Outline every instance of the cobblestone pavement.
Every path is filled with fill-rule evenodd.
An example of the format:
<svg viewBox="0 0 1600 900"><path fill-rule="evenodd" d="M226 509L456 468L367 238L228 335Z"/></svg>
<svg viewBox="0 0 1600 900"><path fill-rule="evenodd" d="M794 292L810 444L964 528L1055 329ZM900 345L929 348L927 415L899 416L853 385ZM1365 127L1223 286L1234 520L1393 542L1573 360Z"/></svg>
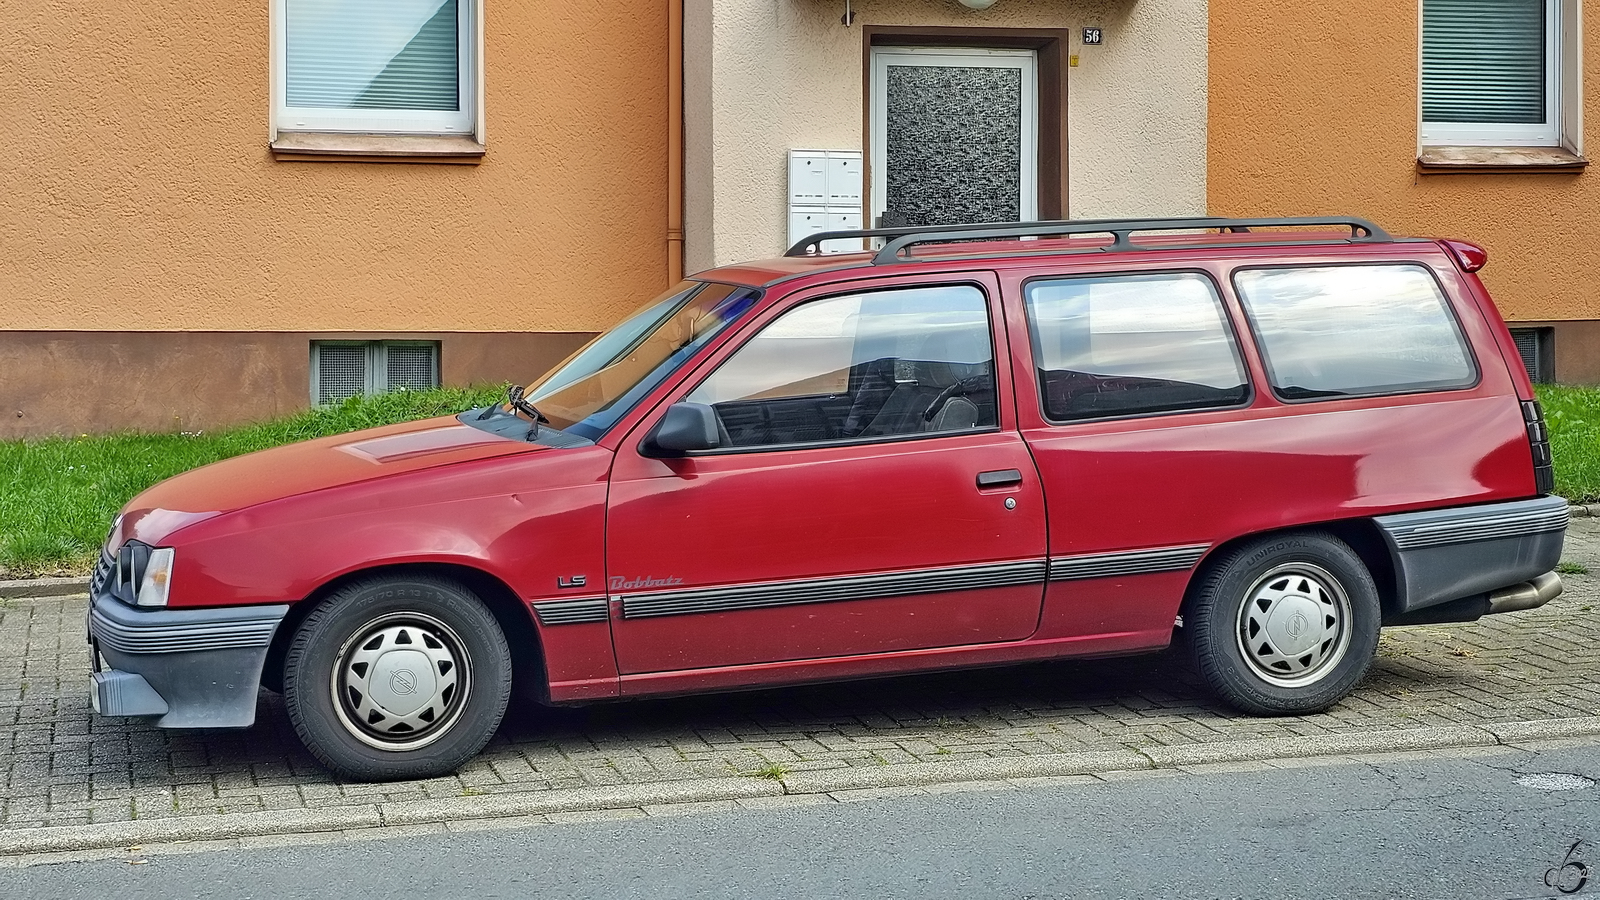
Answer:
<svg viewBox="0 0 1600 900"><path fill-rule="evenodd" d="M1098 661L1064 661L1013 668L691 698L637 701L516 714L481 756L452 777L378 785L337 783L300 747L277 696L263 692L257 725L241 732L166 732L139 721L97 718L88 707L84 597L0 600L0 830L286 809L301 809L785 772L1299 736L1332 735L1418 727L1554 719L1600 714L1600 519L1580 517L1569 532L1566 558L1595 572L1564 576L1568 592L1541 610L1485 618L1477 624L1387 629L1371 674L1353 696L1326 714L1278 719L1247 718L1217 705L1173 654Z"/></svg>

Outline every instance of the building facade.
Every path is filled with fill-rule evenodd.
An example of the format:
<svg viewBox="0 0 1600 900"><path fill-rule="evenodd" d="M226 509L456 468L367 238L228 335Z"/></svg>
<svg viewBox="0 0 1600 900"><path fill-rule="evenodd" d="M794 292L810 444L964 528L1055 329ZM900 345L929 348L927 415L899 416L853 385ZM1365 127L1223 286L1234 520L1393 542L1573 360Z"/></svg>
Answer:
<svg viewBox="0 0 1600 900"><path fill-rule="evenodd" d="M582 5L461 0L273 0L264 4L179 0L160 4L15 5L0 43L6 162L0 175L0 439L121 429L193 430L277 416L324 398L373 387L529 380L668 283L668 7L660 0L613 0L602 14Z"/></svg>
<svg viewBox="0 0 1600 900"><path fill-rule="evenodd" d="M687 0L685 91L687 257L689 270L774 253L789 245L792 202L788 153L797 150L860 152L864 166L859 221L937 224L978 221L1204 214L1205 184L1207 9L1202 0L1001 0L980 11L953 0Z"/></svg>
<svg viewBox="0 0 1600 900"><path fill-rule="evenodd" d="M10 164L0 171L6 201L0 223L0 439L121 429L196 430L268 417L354 393L409 386L527 381L688 271L781 252L801 235L828 228L1035 219L1202 215L1362 215L1400 233L1469 238L1490 249L1486 278L1541 378L1600 383L1600 317L1588 247L1600 204L1583 156L1583 114L1600 89L1588 84L1581 0L1381 0L1360 12L1264 0L632 0L594 6L478 0L272 0L262 8L182 0L157 7L25 8L0 40Z"/></svg>
<svg viewBox="0 0 1600 900"><path fill-rule="evenodd" d="M1581 0L1376 0L1354 13L1348 8L1267 0L1230 0L1210 4L1207 207L1218 215L1353 214L1370 218L1396 233L1468 239L1487 247L1491 261L1481 273L1538 379L1600 384L1600 172L1588 170L1583 120L1600 121L1600 65L1588 61L1600 44L1600 17L1586 18Z"/></svg>

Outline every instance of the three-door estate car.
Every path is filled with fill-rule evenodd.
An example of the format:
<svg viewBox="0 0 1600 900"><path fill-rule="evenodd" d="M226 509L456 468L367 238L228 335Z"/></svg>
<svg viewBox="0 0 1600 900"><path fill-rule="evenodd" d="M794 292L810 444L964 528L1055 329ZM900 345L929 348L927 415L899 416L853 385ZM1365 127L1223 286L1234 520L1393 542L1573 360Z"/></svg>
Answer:
<svg viewBox="0 0 1600 900"><path fill-rule="evenodd" d="M298 444L213 464L151 487L118 516L91 584L95 710L177 728L250 726L261 685L281 692L294 727L314 755L345 777L387 779L446 773L477 753L499 725L512 693L555 704L1156 650L1181 637L1210 688L1238 709L1264 715L1320 711L1346 696L1366 672L1382 625L1449 622L1541 605L1554 597L1568 508L1553 488L1546 428L1513 341L1476 274L1487 254L1467 242L1394 238L1364 221L1176 219L883 230L842 235L884 242L876 251L823 254L818 234L779 259L715 269L670 289L503 405Z"/></svg>

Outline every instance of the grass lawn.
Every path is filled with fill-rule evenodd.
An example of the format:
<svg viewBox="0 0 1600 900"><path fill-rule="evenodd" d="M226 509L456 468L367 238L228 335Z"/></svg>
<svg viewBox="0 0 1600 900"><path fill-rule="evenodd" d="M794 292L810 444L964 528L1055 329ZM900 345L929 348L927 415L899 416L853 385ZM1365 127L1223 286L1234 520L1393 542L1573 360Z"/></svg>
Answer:
<svg viewBox="0 0 1600 900"><path fill-rule="evenodd" d="M124 434L0 442L0 577L13 578L88 573L115 514L128 500L147 487L174 474L222 459L286 443L386 424L458 412L504 398L503 387L403 392L348 400L343 403L309 410L286 419L210 433L186 434Z"/></svg>
<svg viewBox="0 0 1600 900"><path fill-rule="evenodd" d="M1557 385L1539 385L1537 389L1549 429L1556 474L1556 492L1576 503L1600 503L1600 388Z"/></svg>
<svg viewBox="0 0 1600 900"><path fill-rule="evenodd" d="M85 574L92 565L113 516L128 500L149 485L183 471L224 458L290 442L397 422L451 413L490 403L504 396L502 388L401 393L353 399L342 404L310 410L282 420L211 433L193 434L130 434L0 442L0 578ZM1538 388L1550 429L1556 468L1556 491L1574 502L1600 502L1600 388L1547 385Z"/></svg>

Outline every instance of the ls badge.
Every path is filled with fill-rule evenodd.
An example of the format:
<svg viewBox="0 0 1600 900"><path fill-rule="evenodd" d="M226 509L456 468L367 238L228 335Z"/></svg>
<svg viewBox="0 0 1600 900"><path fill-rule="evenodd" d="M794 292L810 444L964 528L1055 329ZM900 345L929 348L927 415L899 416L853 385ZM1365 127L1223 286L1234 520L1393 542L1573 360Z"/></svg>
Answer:
<svg viewBox="0 0 1600 900"><path fill-rule="evenodd" d="M568 577L558 576L558 589L580 588L586 585L586 575L575 575Z"/></svg>

